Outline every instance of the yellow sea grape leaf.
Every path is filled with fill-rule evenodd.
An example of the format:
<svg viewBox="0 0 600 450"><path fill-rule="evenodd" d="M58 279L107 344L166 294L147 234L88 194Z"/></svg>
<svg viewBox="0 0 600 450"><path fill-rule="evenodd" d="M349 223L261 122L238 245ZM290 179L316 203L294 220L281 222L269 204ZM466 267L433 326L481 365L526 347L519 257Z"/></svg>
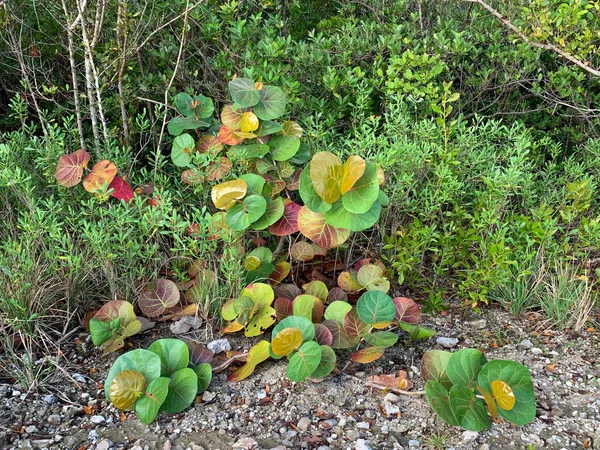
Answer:
<svg viewBox="0 0 600 450"><path fill-rule="evenodd" d="M326 203L333 204L340 198L342 194L340 189L343 173L343 168L341 160L335 155L329 152L319 152L314 155L310 164L310 177L314 188L317 193Z"/></svg>
<svg viewBox="0 0 600 450"><path fill-rule="evenodd" d="M488 392L480 386L477 386L477 390L482 394L486 403L487 404L490 415L494 419L498 417L498 410L496 402L494 399L493 395Z"/></svg>
<svg viewBox="0 0 600 450"><path fill-rule="evenodd" d="M116 408L123 410L131 408L135 403L143 392L145 387L145 379L142 373L132 370L124 370L116 375L112 381L110 387L109 396L111 401Z"/></svg>
<svg viewBox="0 0 600 450"><path fill-rule="evenodd" d="M286 356L298 348L299 348L302 343L302 334L300 330L296 328L285 328L278 333L272 341L271 345L271 349L274 354L278 356Z"/></svg>
<svg viewBox="0 0 600 450"><path fill-rule="evenodd" d="M243 329L245 325L239 324L240 323L233 321L235 322L231 322L224 328L222 330L223 333L234 333L239 331Z"/></svg>
<svg viewBox="0 0 600 450"><path fill-rule="evenodd" d="M270 357L269 349L271 344L266 340L262 340L249 350L245 364L228 376L228 381L237 382L242 380L252 374L256 366Z"/></svg>
<svg viewBox="0 0 600 450"><path fill-rule="evenodd" d="M259 119L254 113L250 112L246 112L242 114L240 126L240 130L244 133L250 133L258 129L259 125Z"/></svg>
<svg viewBox="0 0 600 450"><path fill-rule="evenodd" d="M216 208L226 210L235 204L235 200L243 198L246 194L247 190L247 183L243 180L239 179L225 182L215 186L212 188L211 195L212 201Z"/></svg>
<svg viewBox="0 0 600 450"><path fill-rule="evenodd" d="M358 179L360 179L364 173L366 169L366 163L364 159L358 156L353 155L348 158L343 167L343 172L341 184L340 189L342 195L352 188Z"/></svg>
<svg viewBox="0 0 600 450"><path fill-rule="evenodd" d="M491 384L492 393L499 407L505 410L511 410L514 408L516 400L515 396L510 386L505 382L501 380L493 380Z"/></svg>

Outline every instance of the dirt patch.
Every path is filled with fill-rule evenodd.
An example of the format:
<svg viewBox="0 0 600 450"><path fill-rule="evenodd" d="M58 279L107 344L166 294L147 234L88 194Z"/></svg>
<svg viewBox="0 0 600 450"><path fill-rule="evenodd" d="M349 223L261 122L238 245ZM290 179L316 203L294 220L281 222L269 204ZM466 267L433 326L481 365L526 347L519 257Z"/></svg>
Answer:
<svg viewBox="0 0 600 450"><path fill-rule="evenodd" d="M426 319L424 324L436 329L437 336L459 339L454 349L474 347L485 351L488 359L513 359L526 365L531 371L536 390L537 418L525 427L515 427L505 422L494 424L491 430L480 433L465 432L446 425L434 415L422 396L396 396L371 390L362 381L371 375L406 370L418 391L422 388L419 367L423 352L438 347L434 338L422 342L401 341L378 361L368 365L351 364L345 372L319 383L290 383L285 376L285 364L267 361L248 379L236 384L228 383L224 374L216 375L204 399L183 413L170 416L162 415L150 426L143 425L131 414L122 414L105 401L102 388L104 377L116 355L103 357L93 350L85 332L78 337L83 342L71 349L69 372L78 384L66 381L52 387L53 393L27 394L12 386L0 386L0 441L4 448L111 449L209 450L237 448L374 449L543 449L600 448L600 348L598 335L590 331L580 335L544 331L532 318L515 318L500 309L489 308L480 316L467 317L460 311ZM234 348L246 349L253 343L240 336L228 336ZM133 341L134 345L145 346L158 330ZM338 368L345 364L345 355L339 353Z"/></svg>

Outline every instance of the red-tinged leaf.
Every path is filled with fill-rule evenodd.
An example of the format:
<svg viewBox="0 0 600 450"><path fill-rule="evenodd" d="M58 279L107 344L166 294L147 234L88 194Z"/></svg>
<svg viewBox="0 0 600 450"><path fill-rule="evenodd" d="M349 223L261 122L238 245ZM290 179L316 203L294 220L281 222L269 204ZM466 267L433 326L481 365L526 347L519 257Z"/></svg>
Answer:
<svg viewBox="0 0 600 450"><path fill-rule="evenodd" d="M187 184L190 185L197 185L202 183L203 182L203 178L201 174L196 171L198 170L192 169L187 169L182 172L181 177L182 181Z"/></svg>
<svg viewBox="0 0 600 450"><path fill-rule="evenodd" d="M336 228L326 223L324 214L320 213L316 213L304 206L299 211L297 218L297 222L298 228L302 234L313 241L318 246L326 249L338 247L344 243L350 236L350 230L342 228Z"/></svg>
<svg viewBox="0 0 600 450"><path fill-rule="evenodd" d="M222 142L220 142L218 136L212 136L208 135L203 137L196 143L196 149L201 153L209 153L215 155L221 152L224 146Z"/></svg>
<svg viewBox="0 0 600 450"><path fill-rule="evenodd" d="M401 369L397 374L384 374L377 376L377 375L367 378L367 383L372 383L392 388L404 390L408 390L412 388L413 384L407 377L407 373Z"/></svg>
<svg viewBox="0 0 600 450"><path fill-rule="evenodd" d="M278 236L284 236L289 235L298 231L298 214L302 207L294 202L288 201L284 207L284 215L279 220L269 227L269 232Z"/></svg>
<svg viewBox="0 0 600 450"><path fill-rule="evenodd" d="M113 189L111 196L119 200L123 200L126 202L128 202L134 198L134 194L132 189L124 179L116 175L115 177L109 186L109 189Z"/></svg>
<svg viewBox="0 0 600 450"><path fill-rule="evenodd" d="M112 182L118 171L116 166L113 162L106 160L102 160L95 164L90 173L84 178L83 185L85 190L91 193L97 193L105 184L108 185Z"/></svg>
<svg viewBox="0 0 600 450"><path fill-rule="evenodd" d="M341 324L334 320L325 320L322 324L330 330L332 334L332 342L331 347L337 349L344 349L354 347L358 344L360 338L353 338L348 335Z"/></svg>
<svg viewBox="0 0 600 450"><path fill-rule="evenodd" d="M231 161L226 157L221 157L219 160L209 163L207 170L207 180L214 181L219 180L229 173L233 165Z"/></svg>
<svg viewBox="0 0 600 450"><path fill-rule="evenodd" d="M274 271L270 274L269 278L272 285L277 285L281 283L290 273L291 267L290 263L284 261L277 264Z"/></svg>
<svg viewBox="0 0 600 450"><path fill-rule="evenodd" d="M359 338L363 336L368 333L370 329L370 325L360 319L357 311L354 307L344 316L343 323L343 327L345 331L350 338Z"/></svg>
<svg viewBox="0 0 600 450"><path fill-rule="evenodd" d="M266 182L267 186L271 186L271 195L276 195L283 191L286 187L286 182L281 179L269 174L262 175Z"/></svg>
<svg viewBox="0 0 600 450"><path fill-rule="evenodd" d="M315 341L321 345L331 346L333 342L333 335L330 329L324 325L320 323L315 323Z"/></svg>
<svg viewBox="0 0 600 450"><path fill-rule="evenodd" d="M302 291L296 285L292 284L283 284L275 288L276 294L278 298L281 297L292 301L298 296L302 294Z"/></svg>
<svg viewBox="0 0 600 450"><path fill-rule="evenodd" d="M244 137L238 136L235 132L224 125L222 125L219 132L218 136L218 140L222 143L228 145L236 145L240 143L244 140Z"/></svg>
<svg viewBox="0 0 600 450"><path fill-rule="evenodd" d="M286 184L286 188L291 191L294 191L299 189L299 181L302 171L301 169L297 169L293 174L292 176L288 178Z"/></svg>
<svg viewBox="0 0 600 450"><path fill-rule="evenodd" d="M91 156L87 151L80 149L68 155L61 155L59 158L55 173L56 179L59 185L66 187L71 187L77 185L81 180L84 168L86 168Z"/></svg>
<svg viewBox="0 0 600 450"><path fill-rule="evenodd" d="M329 302L338 301L342 301L346 302L348 301L348 297L347 293L343 289L338 287L335 287L330 290L329 289L328 298Z"/></svg>
<svg viewBox="0 0 600 450"><path fill-rule="evenodd" d="M396 312L395 321L401 321L406 322L412 324L419 324L421 321L421 311L418 305L414 300L408 298L402 297L397 297L393 299L396 308Z"/></svg>
<svg viewBox="0 0 600 450"><path fill-rule="evenodd" d="M352 361L359 363L364 364L370 363L380 358L384 353L385 349L381 347L370 347L363 349L359 350L353 353L351 357Z"/></svg>
<svg viewBox="0 0 600 450"><path fill-rule="evenodd" d="M314 244L311 244L312 247L314 252L315 256L326 256L327 252L327 249L322 248Z"/></svg>
<svg viewBox="0 0 600 450"><path fill-rule="evenodd" d="M293 244L290 250L290 256L296 261L309 261L314 259L315 254L312 245L304 241L300 241Z"/></svg>
<svg viewBox="0 0 600 450"><path fill-rule="evenodd" d="M273 306L276 312L276 316L278 322L289 316L293 315L293 305L292 301L287 298L282 297L278 297L275 301Z"/></svg>
<svg viewBox="0 0 600 450"><path fill-rule="evenodd" d="M202 363L211 363L215 354L210 350L202 345L198 343L192 342L186 342L189 350L189 362L194 365L198 365Z"/></svg>
<svg viewBox="0 0 600 450"><path fill-rule="evenodd" d="M149 317L155 317L160 315L165 312L166 309L171 308L178 304L180 299L180 293L176 285L173 281L162 278L154 281L148 284L142 291L139 296L138 303L143 313Z"/></svg>

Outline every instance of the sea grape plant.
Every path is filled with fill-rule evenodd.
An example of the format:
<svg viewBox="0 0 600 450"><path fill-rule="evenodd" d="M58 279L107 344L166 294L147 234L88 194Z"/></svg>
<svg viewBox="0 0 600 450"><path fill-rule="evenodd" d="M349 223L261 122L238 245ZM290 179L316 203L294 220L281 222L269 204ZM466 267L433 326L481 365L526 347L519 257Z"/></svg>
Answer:
<svg viewBox="0 0 600 450"><path fill-rule="evenodd" d="M122 355L115 361L106 378L104 388L106 397L117 408L123 410L134 410L141 421L146 424L151 423L160 411L171 414L183 411L195 400L197 394L206 391L212 378L212 369L209 361L212 356L178 339L160 339L151 344L148 350L142 349L133 350Z"/></svg>
<svg viewBox="0 0 600 450"><path fill-rule="evenodd" d="M356 263L353 269L341 272L338 278L338 286L348 293L355 293L364 290L378 290L387 293L390 288L390 283L386 275L386 268L384 264L378 260L371 262L371 259L362 259Z"/></svg>
<svg viewBox="0 0 600 450"><path fill-rule="evenodd" d="M429 351L424 356L422 362L422 376L426 380L425 389L427 401L438 416L449 425L458 426L470 431L482 431L491 427L490 415L493 419L500 417L518 426L525 425L534 419L536 412L534 388L529 371L526 367L514 361L502 360L488 361L482 352L475 349L466 348L454 353L438 350Z"/></svg>
<svg viewBox="0 0 600 450"><path fill-rule="evenodd" d="M117 350L123 347L125 339L138 333L142 328L142 324L135 314L133 305L126 301L118 300L114 300L105 304L89 321L89 328L92 341L96 346L101 346L105 354L106 353Z"/></svg>

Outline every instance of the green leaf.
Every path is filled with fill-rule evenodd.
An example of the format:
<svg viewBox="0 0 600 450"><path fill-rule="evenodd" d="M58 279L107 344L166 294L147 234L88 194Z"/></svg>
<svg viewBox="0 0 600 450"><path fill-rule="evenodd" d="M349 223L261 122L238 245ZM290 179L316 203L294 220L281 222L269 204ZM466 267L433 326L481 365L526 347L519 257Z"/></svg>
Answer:
<svg viewBox="0 0 600 450"><path fill-rule="evenodd" d="M260 101L253 110L260 120L272 120L280 117L285 113L286 103L285 94L280 88L273 86L264 86L260 92Z"/></svg>
<svg viewBox="0 0 600 450"><path fill-rule="evenodd" d="M245 280L246 283L253 283L258 280L263 281L268 279L270 275L276 268L274 264L270 263L262 263L257 269L253 270L247 272Z"/></svg>
<svg viewBox="0 0 600 450"><path fill-rule="evenodd" d="M382 206L388 206L390 201L388 196L385 192L380 189L379 191L378 198L378 199Z"/></svg>
<svg viewBox="0 0 600 450"><path fill-rule="evenodd" d="M263 230L276 222L283 216L285 207L283 201L282 197L278 197L272 200L267 198L267 204L265 212L257 221L251 224L252 229L257 230Z"/></svg>
<svg viewBox="0 0 600 450"><path fill-rule="evenodd" d="M233 100L236 104L243 108L252 107L258 104L261 99L260 92L256 89L255 84L252 80L245 78L236 78L228 83L230 93Z"/></svg>
<svg viewBox="0 0 600 450"><path fill-rule="evenodd" d="M212 116L214 112L214 104L211 98L202 95L194 96L193 100L196 104L194 111L195 115L199 118L204 118L204 119L208 118Z"/></svg>
<svg viewBox="0 0 600 450"><path fill-rule="evenodd" d="M262 120L260 124L259 128L256 132L260 137L269 135L274 134L282 130L282 125L276 122L268 120Z"/></svg>
<svg viewBox="0 0 600 450"><path fill-rule="evenodd" d="M450 391L449 402L456 418L461 427L467 430L479 432L491 428L491 422L484 401L476 397L472 389L463 386L453 385Z"/></svg>
<svg viewBox="0 0 600 450"><path fill-rule="evenodd" d="M120 317L116 317L108 322L101 321L94 318L90 319L89 326L90 334L94 345L99 346L114 336L119 329L120 321Z"/></svg>
<svg viewBox="0 0 600 450"><path fill-rule="evenodd" d="M274 161L286 161L293 157L297 152L300 146L300 140L294 136L275 135L270 140L268 144L270 150L271 156Z"/></svg>
<svg viewBox="0 0 600 450"><path fill-rule="evenodd" d="M275 309L269 306L263 305L258 311L252 318L248 324L246 325L245 334L246 337L252 337L257 336L261 334L268 328L275 323L276 319L275 320L276 313Z"/></svg>
<svg viewBox="0 0 600 450"><path fill-rule="evenodd" d="M478 382L480 386L488 392L492 392L491 383L496 380L500 380L506 383L511 389L515 397L515 404L511 410L505 410L498 406L498 414L505 419L519 426L525 425L533 420L536 414L535 395L534 389L529 370L524 366L514 361L493 360L484 365L478 377Z"/></svg>
<svg viewBox="0 0 600 450"><path fill-rule="evenodd" d="M447 389L440 383L434 380L430 380L425 383L425 390L427 402L437 415L446 423L452 426L459 426L459 423L454 414L453 409L450 404L449 397L450 395Z"/></svg>
<svg viewBox="0 0 600 450"><path fill-rule="evenodd" d="M302 172L300 176L299 185L299 194L304 203L311 211L319 213L325 213L331 209L332 205L323 201L314 188L310 175L310 164L308 164Z"/></svg>
<svg viewBox="0 0 600 450"><path fill-rule="evenodd" d="M187 117L195 117L194 112L192 106L192 97L188 94L184 92L180 92L175 97L175 104L178 111L183 115Z"/></svg>
<svg viewBox="0 0 600 450"><path fill-rule="evenodd" d="M379 186L377 176L377 165L367 162L365 171L363 175L352 187L349 191L342 195L342 200L344 208L350 212L358 214L363 214L370 210L372 206L378 198L379 190Z"/></svg>
<svg viewBox="0 0 600 450"><path fill-rule="evenodd" d="M145 424L149 424L154 421L158 413L168 394L169 389L170 378L166 377L161 377L151 381L147 386L145 391L135 405L135 411L140 421Z"/></svg>
<svg viewBox="0 0 600 450"><path fill-rule="evenodd" d="M265 179L259 175L254 174L250 173L240 175L239 179L244 180L247 184L247 195L261 195L263 188L265 184Z"/></svg>
<svg viewBox="0 0 600 450"><path fill-rule="evenodd" d="M327 300L329 292L326 285L323 281L318 280L314 280L303 286L305 290L305 294L314 296L318 298L324 302ZM306 243L304 244L311 245Z"/></svg>
<svg viewBox="0 0 600 450"><path fill-rule="evenodd" d="M416 340L426 339L435 335L435 330L428 328L415 325L402 321L398 323L401 329L406 332L410 335L411 339Z"/></svg>
<svg viewBox="0 0 600 450"><path fill-rule="evenodd" d="M323 378L327 376L332 372L335 367L336 361L336 355L333 349L326 345L320 345L322 352L320 361L318 365L315 369L309 376L312 378Z"/></svg>
<svg viewBox="0 0 600 450"><path fill-rule="evenodd" d="M235 160L247 160L252 159L263 158L269 151L269 146L265 144L252 144L248 145L237 145L230 147L227 153L228 157Z"/></svg>
<svg viewBox="0 0 600 450"><path fill-rule="evenodd" d="M303 342L305 342L313 340L315 336L315 327L311 320L310 320L305 317L292 315L287 317L282 320L276 325L272 331L272 341L277 335L280 331L286 328L295 328L300 330L302 334Z"/></svg>
<svg viewBox="0 0 600 450"><path fill-rule="evenodd" d="M486 364L487 360L481 351L469 348L464 348L452 354L448 362L447 369L447 374L449 379L454 385L463 386L469 388L475 388L477 385L477 377L482 367Z"/></svg>
<svg viewBox="0 0 600 450"><path fill-rule="evenodd" d="M308 162L311 158L311 154L309 146L305 143L301 143L298 152L289 160L292 164L302 165Z"/></svg>
<svg viewBox="0 0 600 450"><path fill-rule="evenodd" d="M291 381L295 381L297 382L305 380L309 375L315 371L319 364L321 359L323 350L319 344L313 341L309 341L304 343L291 357L287 369L287 376Z"/></svg>
<svg viewBox="0 0 600 450"><path fill-rule="evenodd" d="M170 338L168 339L160 339L152 343L148 349L150 351L158 355L161 361L161 376L169 376L175 372L188 366L189 360L189 351L187 345L182 340Z"/></svg>
<svg viewBox="0 0 600 450"><path fill-rule="evenodd" d="M251 224L260 218L265 213L267 205L265 198L258 195L251 195L243 199L243 203L237 203L227 210L226 219L226 223L232 230L239 231L243 231L249 228Z"/></svg>
<svg viewBox="0 0 600 450"><path fill-rule="evenodd" d="M346 302L340 301L334 301L327 307L324 314L324 318L327 320L331 320L335 321L339 323L343 323L343 320L347 313L352 309L352 305Z"/></svg>
<svg viewBox="0 0 600 450"><path fill-rule="evenodd" d="M398 335L392 332L388 331L380 331L376 332L370 333L362 337L366 342L376 347L381 347L386 348L395 345L398 339Z"/></svg>
<svg viewBox="0 0 600 450"><path fill-rule="evenodd" d="M432 350L425 353L422 360L421 367L422 376L426 381L431 380L437 381L443 385L448 389L452 386L452 383L448 377L447 372L447 367L452 353L440 350Z"/></svg>
<svg viewBox="0 0 600 450"><path fill-rule="evenodd" d="M177 413L182 411L192 404L195 398L198 390L198 379L196 373L190 368L183 368L173 373L170 378L167 397L161 407L160 410L170 414Z"/></svg>
<svg viewBox="0 0 600 450"><path fill-rule="evenodd" d="M108 374L104 384L106 398L110 399L110 386L115 376L122 371L127 370L132 370L141 373L144 377L147 383L159 377L161 373L161 362L159 357L155 353L142 349L136 349L121 355L113 364Z"/></svg>
<svg viewBox="0 0 600 450"><path fill-rule="evenodd" d="M187 117L175 117L168 122L167 128L170 135L177 136L184 132L182 131L188 130L192 130L200 128L208 128L210 125L210 123L193 118Z"/></svg>
<svg viewBox="0 0 600 450"><path fill-rule="evenodd" d="M313 309L317 303L319 305L322 311L322 303L319 298L312 295L303 294L299 296L294 299L293 304L293 316L300 316L308 318L311 321L313 317Z"/></svg>
<svg viewBox="0 0 600 450"><path fill-rule="evenodd" d="M192 136L186 133L175 138L172 145L171 158L174 164L179 167L186 167L191 163L192 159L192 154L195 149L195 142Z"/></svg>
<svg viewBox="0 0 600 450"><path fill-rule="evenodd" d="M372 227L378 221L381 211L381 204L378 199L372 204L370 209L366 212L361 214L354 213L347 210L344 205L343 200L338 200L331 208L329 211L325 212L325 217L328 224L340 228L346 228L352 231L363 231Z"/></svg>
<svg viewBox="0 0 600 450"><path fill-rule="evenodd" d="M357 280L362 286L368 290L377 290L386 293L390 290L390 282L386 277L383 269L377 265L371 264L366 264L359 268L357 275Z"/></svg>
<svg viewBox="0 0 600 450"><path fill-rule="evenodd" d="M260 262L269 262L269 263L273 261L273 253L269 248L264 246L260 246L252 250L247 254L246 258L254 257L258 258Z"/></svg>
<svg viewBox="0 0 600 450"><path fill-rule="evenodd" d="M202 363L193 368L196 374L198 379L198 393L204 393L208 388L212 379L212 366L208 363Z"/></svg>
<svg viewBox="0 0 600 450"><path fill-rule="evenodd" d="M359 316L363 321L369 324L380 322L389 322L393 321L396 314L396 309L391 297L380 291L372 290L373 291L368 291L361 295L356 305Z"/></svg>

